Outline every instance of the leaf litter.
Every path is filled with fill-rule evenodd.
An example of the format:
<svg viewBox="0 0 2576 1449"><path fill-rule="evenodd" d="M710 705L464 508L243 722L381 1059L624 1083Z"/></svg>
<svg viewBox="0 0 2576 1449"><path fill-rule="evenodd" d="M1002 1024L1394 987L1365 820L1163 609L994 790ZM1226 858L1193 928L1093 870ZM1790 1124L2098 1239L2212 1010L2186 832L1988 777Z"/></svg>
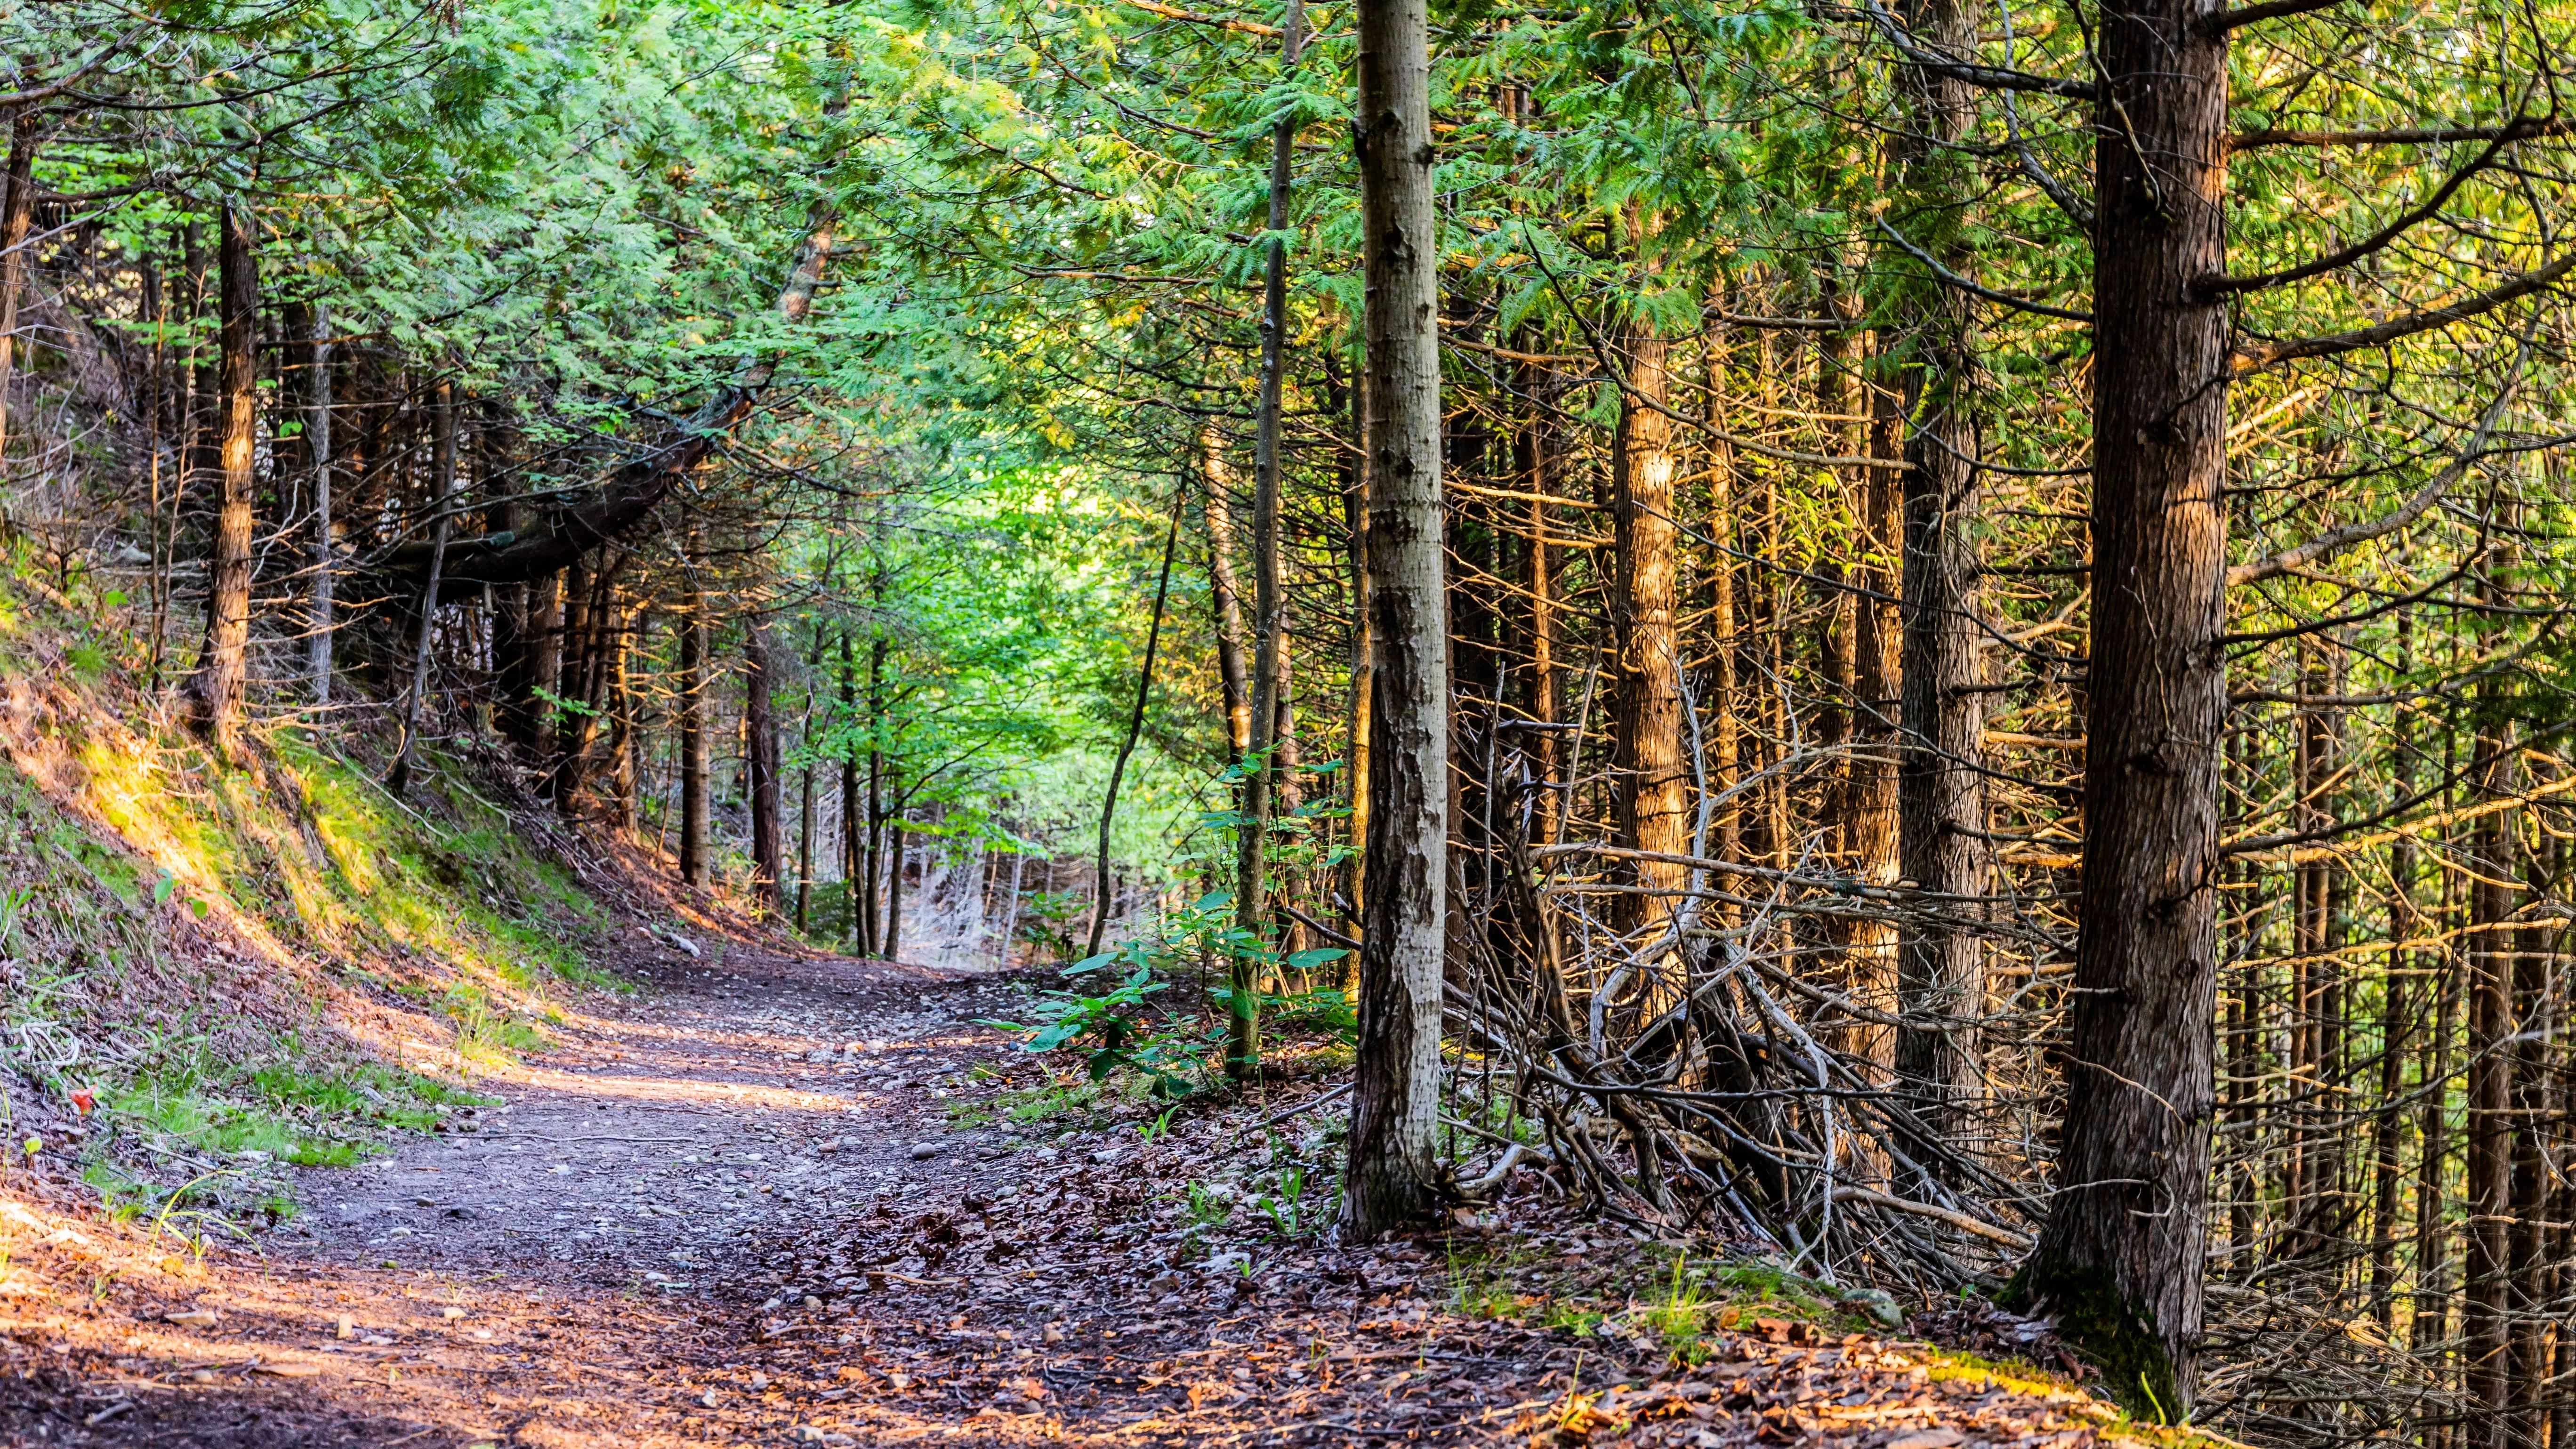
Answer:
<svg viewBox="0 0 2576 1449"><path fill-rule="evenodd" d="M2127 1424L2072 1381L1867 1334L1831 1290L1598 1234L1567 1215L1535 1168L1521 1168L1484 1210L1417 1241L1348 1248L1327 1241L1332 1146L1324 1082L1289 1082L1263 1100L1150 1102L1067 1081L989 1025L1017 1003L1003 981L775 951L733 941L719 976L666 949L627 963L656 988L639 1000L596 999L563 1030L564 1048L483 1085L507 1101L450 1138L423 1140L372 1166L305 1173L305 1213L253 1243L190 1245L80 1213L77 1187L32 1178L0 1183L27 1216L91 1236L17 1234L12 1277L30 1290L0 1300L0 1431L15 1441L207 1445L474 1444L1727 1445L1844 1449L2063 1449L2174 1434ZM2047 1359L2045 1330L1950 1309L1914 1323Z"/></svg>

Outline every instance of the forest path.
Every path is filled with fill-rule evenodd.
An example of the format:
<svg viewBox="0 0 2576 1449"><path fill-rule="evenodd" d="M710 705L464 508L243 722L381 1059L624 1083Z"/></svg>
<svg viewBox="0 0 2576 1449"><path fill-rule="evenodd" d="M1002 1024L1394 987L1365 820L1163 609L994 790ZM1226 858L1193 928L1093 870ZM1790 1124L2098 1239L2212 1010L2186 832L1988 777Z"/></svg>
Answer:
<svg viewBox="0 0 2576 1449"><path fill-rule="evenodd" d="M2102 1415L2079 1397L1927 1375L1919 1351L1847 1338L1715 1336L1695 1369L1635 1325L1541 1326L1503 1270L1617 1246L1595 1238L1526 1239L1469 1228L1447 1243L1338 1250L1303 1232L1252 1210L1226 1176L1265 1154L1276 1172L1321 1155L1321 1138L1276 1130L1301 1100L1198 1104L1151 1137L1135 1130L1136 1103L1016 1124L1005 1108L1050 1100L1044 1068L983 1020L1023 1004L1002 980L707 941L698 960L655 940L623 964L646 989L560 1024L559 1047L487 1084L505 1103L364 1167L305 1173L306 1215L255 1245L68 1293L0 1339L0 1443L267 1446L951 1445L1804 1444L1816 1449L2074 1448L2093 1442Z"/></svg>

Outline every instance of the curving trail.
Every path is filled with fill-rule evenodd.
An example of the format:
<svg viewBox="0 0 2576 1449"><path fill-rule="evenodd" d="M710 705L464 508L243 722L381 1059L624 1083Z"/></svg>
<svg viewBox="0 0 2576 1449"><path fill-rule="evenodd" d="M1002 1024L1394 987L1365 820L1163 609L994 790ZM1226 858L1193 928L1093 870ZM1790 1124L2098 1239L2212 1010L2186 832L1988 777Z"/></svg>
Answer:
<svg viewBox="0 0 2576 1449"><path fill-rule="evenodd" d="M1151 1143L1126 1123L992 1118L986 1083L1030 1079L1036 1066L977 1019L1009 1014L1016 998L997 980L710 942L701 961L654 942L624 965L646 988L561 1025L562 1048L490 1084L506 1103L366 1167L304 1174L306 1213L258 1245L187 1264L130 1232L76 1225L0 1285L0 1443L255 1446L1102 1444L1811 1444L1817 1449L1941 1449L1960 1442L2071 1449L2094 1440L2101 1417L2077 1396L1928 1382L1915 1357L1861 1340L1772 1344L1726 1335L1726 1360L1680 1371L1650 1340L1574 1334L1458 1314L1461 1278L1443 1250L1402 1245L1353 1253L1278 1236L1246 1215L1189 1223L1189 1184L1250 1150L1280 1160L1316 1149L1239 1108L1186 1119Z"/></svg>

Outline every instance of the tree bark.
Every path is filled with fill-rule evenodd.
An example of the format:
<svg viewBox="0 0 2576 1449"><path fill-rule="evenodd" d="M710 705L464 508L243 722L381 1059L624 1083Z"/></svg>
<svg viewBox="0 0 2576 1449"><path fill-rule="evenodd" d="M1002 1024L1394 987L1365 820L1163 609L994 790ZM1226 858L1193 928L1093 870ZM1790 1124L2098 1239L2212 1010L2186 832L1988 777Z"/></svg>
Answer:
<svg viewBox="0 0 2576 1449"><path fill-rule="evenodd" d="M2218 752L2226 710L2224 656L2226 310L2199 282L2223 268L2222 188L2227 87L2224 34L2208 24L2213 0L2152 0L2104 14L2097 40L2102 93L2097 140L2092 648L2088 675L2084 850L2066 1110L2054 1200L2025 1282L2060 1313L2061 1331L2105 1365L2107 1387L2140 1411L2177 1420L2191 1408L2201 1317L2211 1122L2219 823Z"/></svg>
<svg viewBox="0 0 2576 1449"><path fill-rule="evenodd" d="M1621 348L1627 371L1611 456L1617 571L1614 610L1618 708L1614 715L1620 836L1633 849L1670 856L1690 854L1691 844L1677 615L1677 541L1666 341L1642 322L1625 328ZM1627 924L1634 930L1656 930L1675 910L1677 895L1631 895ZM1688 885L1688 868L1671 862L1640 862L1636 866L1637 883L1652 890L1678 892ZM1643 247L1649 226L1632 216L1637 243Z"/></svg>
<svg viewBox="0 0 2576 1449"><path fill-rule="evenodd" d="M2499 809L2478 821L2471 852L2467 966L2467 1084L2464 1198L2464 1385L2471 1401L2486 1410L2481 1422L2471 1425L2467 1442L2474 1449L2504 1449L2508 1444L2512 1307L2510 1223L2514 1210L2514 1022L2513 880L2520 874L2514 812ZM2476 745L2475 782L2482 804L2500 805L2517 794L2516 741L2500 724L2480 733ZM2512 709L2500 688L2490 684L2483 690L2482 717L2498 721ZM2491 601L2498 595L2491 579L2486 592Z"/></svg>
<svg viewBox="0 0 2576 1449"><path fill-rule="evenodd" d="M4 465L11 421L10 392L14 374L17 323L36 188L32 180L32 160L40 141L40 113L38 105L26 103L15 108L11 125L4 191L0 191L0 465Z"/></svg>
<svg viewBox="0 0 2576 1449"><path fill-rule="evenodd" d="M774 714L774 652L764 621L755 616L746 621L745 719L751 832L756 894L773 912L784 912L786 905L781 810L779 735Z"/></svg>
<svg viewBox="0 0 2576 1449"><path fill-rule="evenodd" d="M1281 739L1282 677L1286 668L1279 544L1282 455L1281 419L1287 323L1284 230L1288 227L1295 126L1285 116L1274 124L1266 226L1272 235L1266 246L1253 519L1255 629L1236 865L1235 912L1237 926L1248 939L1273 946L1265 862L1276 786L1282 772L1273 752ZM1257 1074L1259 1054L1258 974L1264 964L1239 951L1230 957L1228 1075L1240 1081ZM1302 4L1289 0L1282 31L1282 69L1294 71L1302 44Z"/></svg>
<svg viewBox="0 0 2576 1449"><path fill-rule="evenodd" d="M1899 604L1904 536L1903 482L1896 467L1862 469L1856 489L1864 561L1852 576L1861 593L1854 601L1854 725L1850 766L1847 776L1846 839L1851 876L1865 885L1884 888L1899 881L1899 761L1901 756L1902 616ZM1891 921L1857 918L1847 934L1855 999L1886 1010L1895 1009L1897 930ZM1880 388L1871 388L1869 457L1901 459L1903 422L1897 399ZM1895 1041L1885 1027L1872 1026L1865 1040L1867 1060L1893 1069Z"/></svg>
<svg viewBox="0 0 2576 1449"><path fill-rule="evenodd" d="M1977 548L1980 479L1970 463L1981 441L1975 421L1970 298L1935 277L1911 277L1901 296L1899 326L1909 346L1900 374L1908 429L1904 441L1901 714L1905 744L1897 767L1899 876L1944 899L1910 916L1898 944L1897 997L1907 1024L1896 1032L1895 1073L1929 1132L1916 1160L1950 1156L1935 1146L1964 1139L1967 1107L1981 1092L1980 1018L1984 993L1984 946L1969 902L1986 894L1990 874L1982 752L1984 705ZM1971 97L1965 83L1912 67L1904 72L1912 121L1899 148L1900 227L1956 274L1973 266L1958 217L1976 178L1958 144L1971 122ZM1967 0L1916 0L1908 17L1915 34L1936 48L1974 47L1977 28Z"/></svg>
<svg viewBox="0 0 2576 1449"><path fill-rule="evenodd" d="M1341 1232L1352 1241L1371 1240L1427 1213L1439 1191L1435 1140L1446 915L1449 778L1439 350L1426 0L1364 0L1359 13L1357 137L1361 182L1370 410L1370 609L1374 645L1371 800L1352 1121L1341 1205Z"/></svg>
<svg viewBox="0 0 2576 1449"><path fill-rule="evenodd" d="M1354 379L1351 398L1352 459L1343 494L1350 570L1353 626L1350 644L1348 717L1346 725L1347 789L1349 802L1346 917L1355 933L1362 928L1367 883L1365 842L1369 831L1371 787L1370 737L1373 725L1374 651L1368 539L1370 416L1368 378L1364 369ZM1357 966L1356 958L1344 957L1340 985L1347 990Z"/></svg>
<svg viewBox="0 0 2576 1449"><path fill-rule="evenodd" d="M237 755L239 715L246 683L246 654L250 617L254 476L258 283L247 219L229 202L222 206L219 243L221 368L220 500L210 565L206 630L200 662L187 687L193 723L211 742L218 757L229 764Z"/></svg>
<svg viewBox="0 0 2576 1449"><path fill-rule="evenodd" d="M447 552L457 488L454 385L444 379L435 385L433 408L433 470L434 488L431 565L419 597L417 634L401 724L401 742L387 780L387 791L398 796L405 792L416 764L418 738L428 687L441 575Z"/></svg>
<svg viewBox="0 0 2576 1449"><path fill-rule="evenodd" d="M591 652L592 573L588 567L578 560L562 574L562 595L555 608L560 626L550 631L553 638L552 685L562 699L577 703L587 695L583 677ZM553 721L549 731L556 757L552 787L558 811L568 820L577 818L597 722L566 706L549 704L544 714Z"/></svg>
<svg viewBox="0 0 2576 1449"><path fill-rule="evenodd" d="M333 349L331 312L327 301L316 301L312 308L309 392L306 433L313 476L313 574L308 611L307 667L315 704L330 704L333 684L337 558L333 484Z"/></svg>
<svg viewBox="0 0 2576 1449"><path fill-rule="evenodd" d="M708 605L701 570L704 564L694 521L687 542L681 602L679 671L679 695L681 763L681 828L678 858L680 877L691 887L703 889L711 884L711 740L708 716L709 645Z"/></svg>
<svg viewBox="0 0 2576 1449"><path fill-rule="evenodd" d="M1217 664L1228 723L1228 762L1239 763L1251 747L1251 707L1247 672L1243 654L1239 589L1232 560L1233 544L1228 475L1221 438L1212 422L1202 425L1199 438L1205 494L1205 524L1208 536L1208 562L1216 637Z"/></svg>
<svg viewBox="0 0 2576 1449"><path fill-rule="evenodd" d="M852 955L866 956L872 944L862 914L863 896L872 893L862 882L863 832L857 742L849 738L842 749L841 783L845 901L848 910L847 931ZM856 672L852 632L846 623L840 630L840 703L845 729L856 723Z"/></svg>

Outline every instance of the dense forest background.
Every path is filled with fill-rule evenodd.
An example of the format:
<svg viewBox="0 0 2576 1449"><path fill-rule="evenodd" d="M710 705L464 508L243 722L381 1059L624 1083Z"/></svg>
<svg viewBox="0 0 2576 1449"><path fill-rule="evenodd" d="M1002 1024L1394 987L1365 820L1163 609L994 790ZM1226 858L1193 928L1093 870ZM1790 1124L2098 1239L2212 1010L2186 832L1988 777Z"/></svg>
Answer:
<svg viewBox="0 0 2576 1449"><path fill-rule="evenodd" d="M61 667L129 672L230 759L296 734L346 736L394 785L471 757L588 831L623 832L824 945L969 962L1125 961L1210 984L1230 1040L1189 1060L1207 1083L1258 1078L1264 1010L1332 1017L1404 853L1363 850L1392 756L1371 719L1438 658L1446 778L1414 789L1437 806L1445 1191L1471 1196L1526 1163L1640 1232L1710 1235L1915 1302L2039 1291L2131 1405L2266 1443L2564 1444L2573 1432L2570 644L2568 15L2549 5L2252 4L1442 5L1428 22L1439 605L1390 640L1388 488L1371 390L1369 120L1353 94L1368 15L1341 5L483 2L123 5L53 0L0 9L11 123L0 292L7 537L18 582L108 620L118 642ZM2076 1199L2155 1241L2100 1302L2022 1265L2084 1260ZM2134 1086L2128 1109L2090 1106L2090 1080Z"/></svg>

